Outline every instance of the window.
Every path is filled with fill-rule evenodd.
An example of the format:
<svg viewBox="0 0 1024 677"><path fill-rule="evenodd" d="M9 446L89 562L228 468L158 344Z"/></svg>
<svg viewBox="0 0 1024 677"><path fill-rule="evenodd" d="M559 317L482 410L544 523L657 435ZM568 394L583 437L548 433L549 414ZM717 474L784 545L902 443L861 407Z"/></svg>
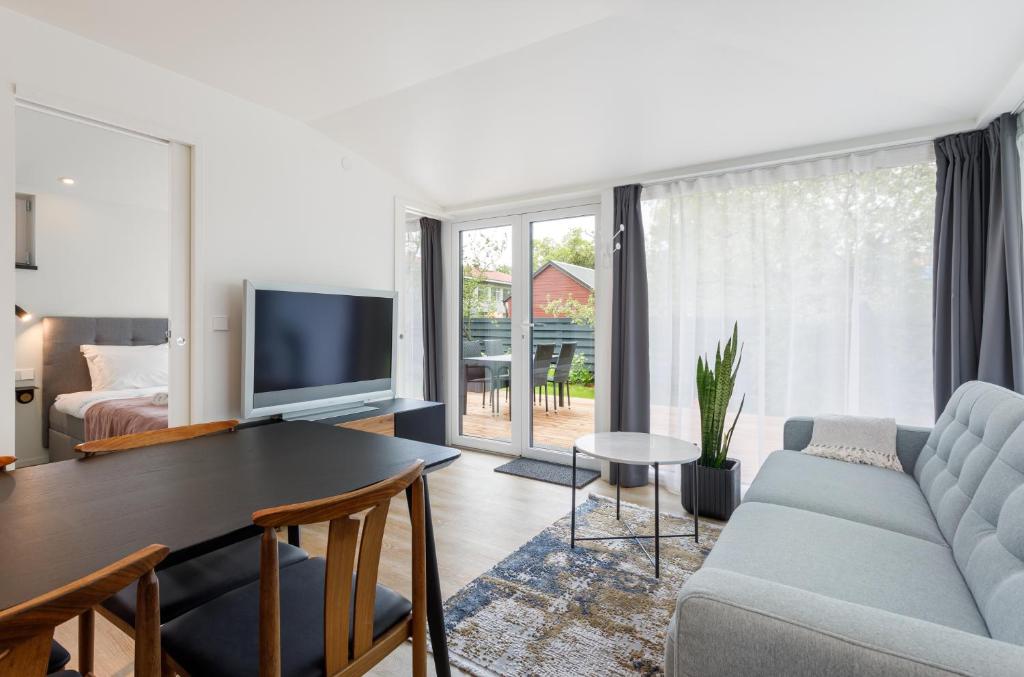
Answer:
<svg viewBox="0 0 1024 677"><path fill-rule="evenodd" d="M935 168L929 144L912 147L687 180L644 188L642 208L647 240L650 312L652 431L698 440L700 427L694 382L697 355L714 355L717 341L724 341L737 321L744 350L732 407L737 407L743 394L747 397L729 454L742 460L744 481L752 479L765 455L782 446L782 427L787 416L832 413L893 416L902 424L932 424L931 287Z"/></svg>

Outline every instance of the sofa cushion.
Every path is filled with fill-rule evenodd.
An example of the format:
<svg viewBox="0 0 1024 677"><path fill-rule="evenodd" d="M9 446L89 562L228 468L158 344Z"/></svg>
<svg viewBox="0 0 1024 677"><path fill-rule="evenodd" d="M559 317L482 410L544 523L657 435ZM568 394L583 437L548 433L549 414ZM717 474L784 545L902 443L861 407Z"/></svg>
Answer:
<svg viewBox="0 0 1024 677"><path fill-rule="evenodd" d="M953 545L954 555L994 638L1024 646L1024 531L1024 426L1019 426L1003 446L978 486L957 530Z"/></svg>
<svg viewBox="0 0 1024 677"><path fill-rule="evenodd" d="M915 465L914 475L930 505L945 540L953 544L957 528L982 479L1008 438L1024 421L1024 399L1002 388L981 382L968 382L956 390L936 424Z"/></svg>
<svg viewBox="0 0 1024 677"><path fill-rule="evenodd" d="M952 545L955 558L993 637L1024 646L1024 529L1024 397L992 384L970 382L956 390L915 466L915 473L937 517L941 529Z"/></svg>
<svg viewBox="0 0 1024 677"><path fill-rule="evenodd" d="M744 502L757 502L788 506L848 519L946 545L926 500L917 484L910 475L876 467L811 456L801 452L781 450L769 455L744 496Z"/></svg>
<svg viewBox="0 0 1024 677"><path fill-rule="evenodd" d="M912 617L988 637L986 625L954 561L952 551L946 546L854 521L785 506L747 501L736 510L704 565L771 581L846 601Z"/></svg>

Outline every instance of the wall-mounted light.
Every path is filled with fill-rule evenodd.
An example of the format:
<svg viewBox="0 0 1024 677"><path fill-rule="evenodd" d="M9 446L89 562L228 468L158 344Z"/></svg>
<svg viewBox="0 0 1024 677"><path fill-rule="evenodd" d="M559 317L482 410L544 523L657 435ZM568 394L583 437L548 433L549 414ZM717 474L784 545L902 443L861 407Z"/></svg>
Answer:
<svg viewBox="0 0 1024 677"><path fill-rule="evenodd" d="M17 318L24 322L31 320L32 314L20 306L16 304L15 307L15 311Z"/></svg>
<svg viewBox="0 0 1024 677"><path fill-rule="evenodd" d="M58 178L59 182L65 185L70 186L75 184L75 179L71 177L63 176Z"/></svg>

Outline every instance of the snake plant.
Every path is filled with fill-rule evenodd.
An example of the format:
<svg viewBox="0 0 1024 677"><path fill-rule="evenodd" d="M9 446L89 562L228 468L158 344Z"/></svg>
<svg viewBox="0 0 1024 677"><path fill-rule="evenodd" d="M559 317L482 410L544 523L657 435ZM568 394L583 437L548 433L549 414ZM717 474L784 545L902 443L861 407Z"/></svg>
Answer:
<svg viewBox="0 0 1024 677"><path fill-rule="evenodd" d="M738 343L738 322L734 327L731 338L725 343L724 351L719 341L713 368L708 357L698 357L696 375L697 394L701 419L701 452L700 465L713 468L721 468L727 459L730 443L745 400L744 395L732 424L726 432L725 427L726 410L731 399L742 356L742 347Z"/></svg>

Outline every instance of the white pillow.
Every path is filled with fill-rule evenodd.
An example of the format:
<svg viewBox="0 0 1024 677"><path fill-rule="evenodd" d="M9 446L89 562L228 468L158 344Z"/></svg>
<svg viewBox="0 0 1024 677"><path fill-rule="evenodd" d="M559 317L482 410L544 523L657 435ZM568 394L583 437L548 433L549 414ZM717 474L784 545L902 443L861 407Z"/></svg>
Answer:
<svg viewBox="0 0 1024 677"><path fill-rule="evenodd" d="M86 360L89 369L93 391L120 390L168 385L169 360L168 343L156 345L125 346L111 345L81 345L80 349Z"/></svg>
<svg viewBox="0 0 1024 677"><path fill-rule="evenodd" d="M848 462L871 465L902 472L903 468L896 451L897 424L893 418L878 418L855 416L815 416L811 440L804 453Z"/></svg>

